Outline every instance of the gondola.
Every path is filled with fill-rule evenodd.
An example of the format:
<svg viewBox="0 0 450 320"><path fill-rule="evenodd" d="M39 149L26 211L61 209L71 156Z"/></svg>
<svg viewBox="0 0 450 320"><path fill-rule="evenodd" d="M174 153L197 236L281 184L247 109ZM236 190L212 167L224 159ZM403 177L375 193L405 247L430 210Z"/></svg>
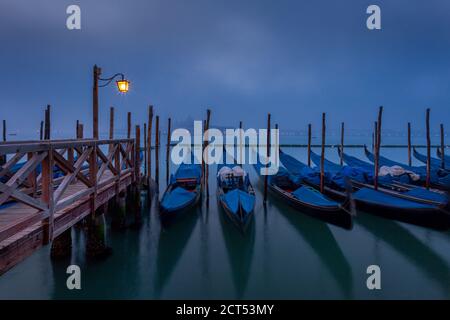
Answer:
<svg viewBox="0 0 450 320"><path fill-rule="evenodd" d="M171 175L169 184L166 189L160 201L160 216L163 222L168 222L180 214L197 205L201 198L201 182L202 172L200 164L192 164L182 163L174 174Z"/></svg>
<svg viewBox="0 0 450 320"><path fill-rule="evenodd" d="M409 194L400 195L394 191L383 188L376 190L373 186L351 177L347 180L351 183L352 193L357 209L387 218L393 219L435 229L444 230L450 228L450 217L446 208L448 201L441 201L441 194L432 196L437 196L437 201L424 199L418 195L427 189L415 190ZM327 173L325 181L324 193L334 199L343 201L347 196L346 191L345 180L342 173ZM280 151L280 159L284 166L293 172L305 172L306 165L291 156ZM312 173L305 176L296 176L300 179L312 186L318 188L317 178L318 174L314 175L314 170L310 169ZM318 162L319 155L311 153L312 160ZM333 164L335 171L338 165L326 160L327 165ZM431 196L425 192L426 195Z"/></svg>
<svg viewBox="0 0 450 320"><path fill-rule="evenodd" d="M427 163L427 156L418 152L415 147L414 149L413 147L413 154L416 159L425 164ZM430 164L432 168L436 170L441 169L441 164L442 166L441 160L433 157L430 157Z"/></svg>
<svg viewBox="0 0 450 320"><path fill-rule="evenodd" d="M388 176L386 177L379 177L378 182L379 190L388 194L408 200L430 204L434 204L446 209L449 205L448 193L435 189L431 189L429 190L423 187L399 182ZM355 186L373 188L373 172L369 172L359 168L348 168L334 163L326 159L325 160L325 171L331 169L332 174L335 174L332 180L342 179L340 176L344 175L350 179ZM311 158L314 164L318 166L320 165L320 156L311 151Z"/></svg>
<svg viewBox="0 0 450 320"><path fill-rule="evenodd" d="M352 229L352 216L355 215L352 197L344 197L342 203L329 198L314 188L295 179L284 167L280 166L277 174L267 176L268 188L272 193L288 203L292 207L310 216L346 229ZM260 174L262 168L264 171L264 166L258 162L254 167L261 180L265 181L265 176Z"/></svg>
<svg viewBox="0 0 450 320"><path fill-rule="evenodd" d="M446 168L450 168L450 156L446 155L444 155L445 167ZM442 154L440 148L437 148L437 155L439 159L442 159Z"/></svg>
<svg viewBox="0 0 450 320"><path fill-rule="evenodd" d="M245 231L250 221L254 211L255 201L255 192L250 182L248 173L244 171L240 165L234 163L230 166L226 164L219 164L217 170L217 197L218 201L228 217L241 231Z"/></svg>
<svg viewBox="0 0 450 320"><path fill-rule="evenodd" d="M449 172L438 167L433 167L432 165L430 172L430 181L432 186L444 190L450 190L450 172ZM419 175L421 179L417 182L423 185L425 182L427 174L426 166L409 166L396 161L391 160L387 158L379 156L379 162L380 166L399 166L406 170L413 172ZM374 162L374 155L365 147L364 149L366 157L371 161Z"/></svg>

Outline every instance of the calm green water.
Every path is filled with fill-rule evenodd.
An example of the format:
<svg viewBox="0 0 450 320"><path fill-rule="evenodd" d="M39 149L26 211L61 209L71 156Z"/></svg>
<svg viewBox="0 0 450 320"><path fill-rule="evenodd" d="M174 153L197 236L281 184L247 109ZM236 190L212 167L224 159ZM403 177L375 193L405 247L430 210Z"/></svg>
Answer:
<svg viewBox="0 0 450 320"><path fill-rule="evenodd" d="M77 299L106 298L121 299L155 299L236 298L259 299L267 298L300 299L400 299L422 298L450 299L450 232L443 233L359 213L352 230L344 230L308 217L270 196L266 210L262 204L262 188L252 168L247 167L257 191L258 200L253 221L246 235L240 234L217 205L215 191L215 168L211 167L210 176L210 196L208 208L204 200L202 207L187 213L168 229L162 229L158 215L156 198L151 202L142 194L141 222L136 224L136 212L128 212L128 227L121 231L107 229L108 245L113 248L113 255L103 260L88 260L85 255L85 237L83 229L74 229L72 258L62 261L52 261L49 257L49 247L42 248L0 278L0 298ZM66 267L71 264L80 265L82 272L82 290L69 291L66 287ZM373 264L381 266L381 290L371 291L366 288L366 267ZM406 149L389 149L382 154L402 161L406 161ZM285 150L305 160L307 150L298 148ZM336 160L336 150L329 149L327 156ZM347 151L363 158L360 148ZM162 164L161 189L164 189L165 172Z"/></svg>

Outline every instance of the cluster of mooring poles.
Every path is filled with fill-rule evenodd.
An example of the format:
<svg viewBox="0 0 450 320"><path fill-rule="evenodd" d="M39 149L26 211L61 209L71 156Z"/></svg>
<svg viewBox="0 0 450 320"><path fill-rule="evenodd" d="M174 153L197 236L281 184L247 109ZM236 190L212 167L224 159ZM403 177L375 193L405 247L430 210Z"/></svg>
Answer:
<svg viewBox="0 0 450 320"><path fill-rule="evenodd" d="M378 182L380 163L379 164L381 145L382 119L383 108L381 105L379 108L377 121L374 122L374 129L372 135L372 148L374 155L374 185L375 191L378 187ZM426 147L427 151L426 172L426 187L430 188L431 155L430 119L430 108L427 108L425 120L426 124ZM325 133L325 113L322 114L322 134L321 149L322 147L321 158L320 188L323 192L324 168ZM439 149L441 161L441 168L445 170L445 139L444 126L441 122L440 127L440 142ZM412 155L411 124L409 121L407 124L407 142L408 166L412 165ZM311 166L311 150L312 128L311 124L308 124L307 157L308 166ZM342 122L340 136L340 165L344 164L343 156L345 144L344 143L344 122Z"/></svg>

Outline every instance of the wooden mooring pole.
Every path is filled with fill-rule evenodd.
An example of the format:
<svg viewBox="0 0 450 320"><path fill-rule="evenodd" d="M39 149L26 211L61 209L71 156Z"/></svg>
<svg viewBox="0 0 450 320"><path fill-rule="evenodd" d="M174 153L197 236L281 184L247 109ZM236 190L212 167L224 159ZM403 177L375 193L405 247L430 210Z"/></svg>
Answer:
<svg viewBox="0 0 450 320"><path fill-rule="evenodd" d="M111 106L110 109L109 133L109 139L111 139L111 141L114 137L114 107Z"/></svg>
<svg viewBox="0 0 450 320"><path fill-rule="evenodd" d="M159 150L160 140L159 121L159 116L157 115L155 119L155 179L157 187L157 191L159 192Z"/></svg>
<svg viewBox="0 0 450 320"><path fill-rule="evenodd" d="M427 150L427 154L426 173L426 188L429 189L430 187L430 176L431 162L430 164L431 158L431 154L430 147L431 143L430 134L430 122L429 124L430 118L430 108L426 108L426 130Z"/></svg>
<svg viewBox="0 0 450 320"><path fill-rule="evenodd" d="M144 123L143 137L144 143L144 178L146 179L148 174L147 173L147 155L148 157L147 148L147 123Z"/></svg>
<svg viewBox="0 0 450 320"><path fill-rule="evenodd" d="M49 105L47 105L47 109L45 111L45 126L44 139L46 140L50 140L51 138L51 133L50 135L51 129L51 106Z"/></svg>
<svg viewBox="0 0 450 320"><path fill-rule="evenodd" d="M98 65L94 65L93 70L93 138L95 139L99 139L98 124L99 103L98 92L98 80L101 73L101 69L96 66Z"/></svg>
<svg viewBox="0 0 450 320"><path fill-rule="evenodd" d="M81 122L79 125L79 137L77 138L82 139L84 138L84 126Z"/></svg>
<svg viewBox="0 0 450 320"><path fill-rule="evenodd" d="M445 149L444 132L444 126L441 122L440 127L440 146L442 158L441 159L441 168L444 169L445 169Z"/></svg>
<svg viewBox="0 0 450 320"><path fill-rule="evenodd" d="M130 139L131 137L131 112L128 112L127 115L127 138Z"/></svg>
<svg viewBox="0 0 450 320"><path fill-rule="evenodd" d="M310 168L311 166L311 148L312 130L312 125L310 124L308 124L308 138L307 155L307 163Z"/></svg>
<svg viewBox="0 0 450 320"><path fill-rule="evenodd" d="M321 153L321 157L320 176L320 192L323 193L324 189L324 167L325 149L325 145L326 121L326 115L324 112L322 115L322 136Z"/></svg>
<svg viewBox="0 0 450 320"><path fill-rule="evenodd" d="M411 152L411 124L412 123L408 122L407 127L407 132L408 138L407 136L408 144L408 165L410 166L412 165Z"/></svg>
<svg viewBox="0 0 450 320"><path fill-rule="evenodd" d="M271 119L271 114L269 113L267 117L267 134L266 149L266 153L267 161L268 161L270 154L270 139ZM269 164L266 165L266 170L264 178L264 204L268 203L267 202L268 194L268 168Z"/></svg>
<svg viewBox="0 0 450 320"><path fill-rule="evenodd" d="M381 127L382 121L382 116L383 108L381 105L379 108L378 119L376 128L377 128L376 136L376 140L375 165L375 174L374 187L376 191L378 188L378 184L379 164L379 160L381 144L381 131L382 125Z"/></svg>
<svg viewBox="0 0 450 320"><path fill-rule="evenodd" d="M241 121L239 122L239 126L240 132L239 130L240 139L239 139L240 141L239 145L240 151L239 164L243 165L243 154L244 150L243 145L244 145L243 136L243 122ZM225 159L224 160L225 162Z"/></svg>
<svg viewBox="0 0 450 320"><path fill-rule="evenodd" d="M110 107L110 111L109 128L109 138L111 141L114 137L114 107ZM113 145L110 144L108 148L109 148L110 151L113 146Z"/></svg>
<svg viewBox="0 0 450 320"><path fill-rule="evenodd" d="M209 173L208 156L208 152L206 152L205 157L206 157L205 160L206 161L205 166L205 179L206 195L207 199L209 198ZM207 110L206 124L205 131L208 131L210 126L211 111L212 110L208 109ZM207 132L205 133L206 137L206 148L209 144L209 136ZM208 204L208 200L207 200L207 204Z"/></svg>
<svg viewBox="0 0 450 320"><path fill-rule="evenodd" d="M343 159L344 145L344 122L342 122L341 125L341 141L340 150L341 148L340 157L340 164L342 167L343 163Z"/></svg>
<svg viewBox="0 0 450 320"><path fill-rule="evenodd" d="M372 152L375 154L376 153L377 139L378 124L376 120L374 123L373 139L372 146Z"/></svg>
<svg viewBox="0 0 450 320"><path fill-rule="evenodd" d="M169 116L168 121L167 137L166 156L166 185L170 184L169 183L170 169L169 170L170 152L171 134L171 119Z"/></svg>
<svg viewBox="0 0 450 320"><path fill-rule="evenodd" d="M2 129L2 141L5 142L6 142L6 120L3 120L2 123L3 124ZM4 165L2 164L6 163L6 155L2 155L4 156L0 156L0 165Z"/></svg>
<svg viewBox="0 0 450 320"><path fill-rule="evenodd" d="M147 169L148 176L147 177L147 185L150 191L151 188L152 174L152 163L151 159L152 159L151 153L152 147L152 138L153 118L153 106L149 104L148 111L148 118L147 147L148 148Z"/></svg>
<svg viewBox="0 0 450 320"><path fill-rule="evenodd" d="M141 163L140 160L140 149L141 151L140 144L140 137L141 135L140 130L140 126L136 124L135 129L135 165L134 163L135 169L135 174L134 172L135 178L135 182L139 189L141 183L140 168Z"/></svg>
<svg viewBox="0 0 450 320"><path fill-rule="evenodd" d="M39 134L40 140L43 140L43 131L44 121L40 121L40 129Z"/></svg>

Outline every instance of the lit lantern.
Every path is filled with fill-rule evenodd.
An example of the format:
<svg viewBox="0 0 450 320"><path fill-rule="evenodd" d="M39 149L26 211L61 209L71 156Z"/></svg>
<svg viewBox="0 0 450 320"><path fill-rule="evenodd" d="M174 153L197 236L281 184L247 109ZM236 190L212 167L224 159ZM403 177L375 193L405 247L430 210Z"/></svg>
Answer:
<svg viewBox="0 0 450 320"><path fill-rule="evenodd" d="M118 89L121 93L125 93L128 92L129 88L129 81L122 78L121 80L116 81L116 82Z"/></svg>

